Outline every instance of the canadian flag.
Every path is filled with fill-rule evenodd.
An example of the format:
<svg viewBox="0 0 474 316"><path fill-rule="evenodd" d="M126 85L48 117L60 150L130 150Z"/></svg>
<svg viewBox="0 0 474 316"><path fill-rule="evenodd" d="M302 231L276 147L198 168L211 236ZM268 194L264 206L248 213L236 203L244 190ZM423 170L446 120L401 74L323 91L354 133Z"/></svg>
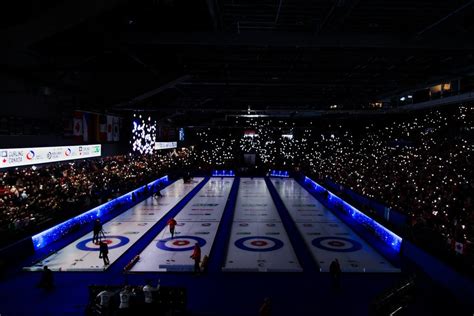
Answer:
<svg viewBox="0 0 474 316"><path fill-rule="evenodd" d="M113 135L113 125L114 117L112 116L107 115L106 131L107 135L107 142L112 142L114 139Z"/></svg>
<svg viewBox="0 0 474 316"><path fill-rule="evenodd" d="M83 134L83 126L82 117L82 113L78 112L74 112L73 125L73 135L76 136L82 136Z"/></svg>
<svg viewBox="0 0 474 316"><path fill-rule="evenodd" d="M81 114L83 119L82 121L83 135L83 141L87 143L88 141L89 143L89 127L91 119L91 117L90 113L85 113L85 112Z"/></svg>

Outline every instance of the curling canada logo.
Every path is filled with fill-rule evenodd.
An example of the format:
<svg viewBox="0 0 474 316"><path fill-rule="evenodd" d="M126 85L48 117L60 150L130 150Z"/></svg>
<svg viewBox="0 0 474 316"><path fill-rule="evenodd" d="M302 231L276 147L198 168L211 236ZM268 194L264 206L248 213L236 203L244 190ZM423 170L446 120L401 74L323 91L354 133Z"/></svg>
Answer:
<svg viewBox="0 0 474 316"><path fill-rule="evenodd" d="M8 152L6 151L1 151L1 161L3 164L7 163Z"/></svg>
<svg viewBox="0 0 474 316"><path fill-rule="evenodd" d="M32 160L35 156L35 152L32 150L31 150L26 154L26 158L29 160Z"/></svg>

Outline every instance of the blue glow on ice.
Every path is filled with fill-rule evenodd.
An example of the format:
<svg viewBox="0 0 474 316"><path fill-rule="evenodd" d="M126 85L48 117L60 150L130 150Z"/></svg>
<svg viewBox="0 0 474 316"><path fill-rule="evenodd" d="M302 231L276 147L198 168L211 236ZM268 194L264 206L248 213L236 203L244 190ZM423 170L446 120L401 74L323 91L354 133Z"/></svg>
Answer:
<svg viewBox="0 0 474 316"><path fill-rule="evenodd" d="M285 178L289 177L289 173L288 171L276 170L271 170L270 175L270 177L285 177Z"/></svg>
<svg viewBox="0 0 474 316"><path fill-rule="evenodd" d="M304 182L309 185L318 193L323 193L327 192L329 205L334 206L341 206L347 214L349 214L354 220L360 224L365 226L369 226L380 239L395 252L399 254L402 242L402 238L383 226L354 207L328 190L306 176Z"/></svg>
<svg viewBox="0 0 474 316"><path fill-rule="evenodd" d="M212 172L212 176L221 177L233 177L235 176L235 172L232 170L213 170Z"/></svg>
<svg viewBox="0 0 474 316"><path fill-rule="evenodd" d="M81 226L88 223L92 223L95 219L100 218L116 209L118 207L132 203L132 193L140 193L144 191L145 185L113 200L98 206L88 211L66 221L50 228L42 232L32 236L33 245L35 250L40 249L58 240L66 234L72 229L77 226ZM165 184L168 180L168 176L164 176L146 185L150 188L158 184Z"/></svg>

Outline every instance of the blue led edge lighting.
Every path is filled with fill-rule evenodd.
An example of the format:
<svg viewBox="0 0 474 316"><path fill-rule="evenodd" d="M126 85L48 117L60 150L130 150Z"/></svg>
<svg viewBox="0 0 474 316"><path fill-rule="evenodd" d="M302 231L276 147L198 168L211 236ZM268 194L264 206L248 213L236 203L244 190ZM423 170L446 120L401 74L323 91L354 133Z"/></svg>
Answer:
<svg viewBox="0 0 474 316"><path fill-rule="evenodd" d="M235 172L232 170L213 170L212 172L212 176L225 177L233 177L235 176Z"/></svg>
<svg viewBox="0 0 474 316"><path fill-rule="evenodd" d="M331 205L341 205L346 212L357 222L363 225L370 226L374 231L374 232L383 242L397 253L399 254L402 242L402 238L383 226L354 207L348 203L320 185L311 179L306 176L304 182L308 184L318 193L328 192L328 200Z"/></svg>
<svg viewBox="0 0 474 316"><path fill-rule="evenodd" d="M143 186L113 200L98 206L77 216L59 224L33 236L32 237L33 245L35 250L40 249L59 239L72 229L76 225L82 225L88 223L109 213L115 209L118 206L125 204L130 203L132 199L132 193L136 194L143 191L145 186ZM166 175L146 185L152 187L157 184L168 182L168 176Z"/></svg>
<svg viewBox="0 0 474 316"><path fill-rule="evenodd" d="M270 177L289 177L289 173L288 171L276 170L271 170L270 175Z"/></svg>

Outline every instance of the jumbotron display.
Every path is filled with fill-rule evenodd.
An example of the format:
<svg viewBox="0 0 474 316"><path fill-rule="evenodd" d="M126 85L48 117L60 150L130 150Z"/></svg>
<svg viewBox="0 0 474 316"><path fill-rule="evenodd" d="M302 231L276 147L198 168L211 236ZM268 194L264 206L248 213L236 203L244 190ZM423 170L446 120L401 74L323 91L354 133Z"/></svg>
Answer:
<svg viewBox="0 0 474 316"><path fill-rule="evenodd" d="M135 113L134 116L132 132L132 139L130 142L132 145L132 152L136 153L145 154L152 154L155 146L156 138L156 121L152 121L150 116L146 120L141 118L143 117L139 114L138 119Z"/></svg>
<svg viewBox="0 0 474 316"><path fill-rule="evenodd" d="M3 168L15 167L39 164L57 162L94 157L101 157L101 144L95 144L93 145L69 146L39 147L20 148L4 149L0 149L0 169Z"/></svg>

